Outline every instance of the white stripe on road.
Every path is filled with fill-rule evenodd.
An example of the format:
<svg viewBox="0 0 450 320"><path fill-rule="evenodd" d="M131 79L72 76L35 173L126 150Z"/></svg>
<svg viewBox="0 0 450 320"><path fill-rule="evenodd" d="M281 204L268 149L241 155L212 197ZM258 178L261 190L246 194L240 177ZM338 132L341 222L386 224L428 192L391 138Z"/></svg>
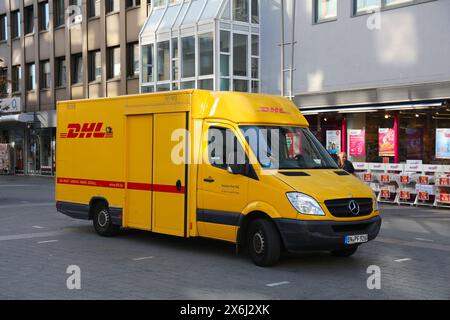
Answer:
<svg viewBox="0 0 450 320"><path fill-rule="evenodd" d="M273 283L265 285L269 287L274 287L283 285L287 285L291 283L287 281L282 281L284 282Z"/></svg>
<svg viewBox="0 0 450 320"><path fill-rule="evenodd" d="M34 226L31 228L40 229L44 229L44 227L38 226Z"/></svg>
<svg viewBox="0 0 450 320"><path fill-rule="evenodd" d="M415 238L415 240L426 242L434 242L434 240L427 239L421 238Z"/></svg>
<svg viewBox="0 0 450 320"><path fill-rule="evenodd" d="M36 185L22 185L18 184L16 185L4 184L0 184L0 188L5 187L3 188L10 187L36 187Z"/></svg>
<svg viewBox="0 0 450 320"><path fill-rule="evenodd" d="M377 242L396 245L406 246L418 248L431 249L450 252L450 245L441 244L421 241L409 241L391 238L379 237L378 237L373 241Z"/></svg>
<svg viewBox="0 0 450 320"><path fill-rule="evenodd" d="M394 261L396 262L404 262L413 260L409 258L406 258L402 259L398 259Z"/></svg>
<svg viewBox="0 0 450 320"><path fill-rule="evenodd" d="M51 232L35 233L25 234L21 234L5 236L0 236L0 241L8 241L15 240L30 239L39 238L50 237L59 236L64 234L67 232L61 231L55 231Z"/></svg>
<svg viewBox="0 0 450 320"><path fill-rule="evenodd" d="M136 261L140 261L145 260L152 259L155 257L153 256L148 256L150 257L145 257L135 258L132 260Z"/></svg>
<svg viewBox="0 0 450 320"><path fill-rule="evenodd" d="M35 207L55 207L55 202L49 202L47 203L34 203L20 204L16 204L6 205L0 206L0 209L20 208Z"/></svg>
<svg viewBox="0 0 450 320"><path fill-rule="evenodd" d="M38 242L38 244L42 244L51 243L59 242L59 240L50 240L46 241L42 241Z"/></svg>

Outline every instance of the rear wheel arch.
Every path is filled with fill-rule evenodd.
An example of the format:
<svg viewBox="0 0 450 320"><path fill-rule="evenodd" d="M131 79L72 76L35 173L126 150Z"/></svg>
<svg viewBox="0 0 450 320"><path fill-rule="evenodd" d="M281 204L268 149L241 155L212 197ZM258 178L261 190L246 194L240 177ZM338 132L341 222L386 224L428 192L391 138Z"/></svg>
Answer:
<svg viewBox="0 0 450 320"><path fill-rule="evenodd" d="M93 217L95 209L98 205L104 205L108 210L109 208L109 203L106 198L100 197L94 197L90 200L89 205L89 220L93 220Z"/></svg>

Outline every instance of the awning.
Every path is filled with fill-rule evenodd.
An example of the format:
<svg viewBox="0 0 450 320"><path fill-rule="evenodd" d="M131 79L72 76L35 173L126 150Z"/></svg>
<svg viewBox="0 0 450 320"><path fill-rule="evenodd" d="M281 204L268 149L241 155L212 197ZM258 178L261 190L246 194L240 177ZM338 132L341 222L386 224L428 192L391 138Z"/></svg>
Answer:
<svg viewBox="0 0 450 320"><path fill-rule="evenodd" d="M15 122L21 122L23 123L34 122L34 115L32 114L21 113L21 114L12 115L8 115L0 116L0 123Z"/></svg>

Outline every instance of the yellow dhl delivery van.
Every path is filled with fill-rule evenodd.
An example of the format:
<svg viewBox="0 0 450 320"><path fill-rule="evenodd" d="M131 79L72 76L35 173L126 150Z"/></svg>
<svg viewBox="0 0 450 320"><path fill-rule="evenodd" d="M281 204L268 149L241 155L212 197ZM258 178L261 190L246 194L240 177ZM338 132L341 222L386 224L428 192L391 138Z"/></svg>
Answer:
<svg viewBox="0 0 450 320"><path fill-rule="evenodd" d="M339 256L351 256L359 245L374 239L380 230L381 222L377 202L371 189L354 176L340 170L325 149L308 129L308 123L294 104L283 97L254 94L192 90L108 98L61 102L57 105L57 172L56 191L57 211L74 218L92 220L96 232L102 236L112 236L122 228L131 228L182 237L204 237L228 241L247 249L253 261L260 266L270 266L277 262L282 251L325 250Z"/></svg>

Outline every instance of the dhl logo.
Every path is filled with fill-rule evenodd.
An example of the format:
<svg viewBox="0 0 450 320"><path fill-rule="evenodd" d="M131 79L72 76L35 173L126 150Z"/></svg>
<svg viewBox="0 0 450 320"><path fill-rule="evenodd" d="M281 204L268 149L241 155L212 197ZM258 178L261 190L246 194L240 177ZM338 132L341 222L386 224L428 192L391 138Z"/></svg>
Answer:
<svg viewBox="0 0 450 320"><path fill-rule="evenodd" d="M262 106L264 107L260 107L259 112L266 113L271 113L284 114L288 114L290 113L286 111L281 107L270 107Z"/></svg>
<svg viewBox="0 0 450 320"><path fill-rule="evenodd" d="M61 133L59 138L66 139L73 139L80 138L78 139L91 138L113 138L113 133L111 128L106 128L106 131L102 131L103 123L86 123L82 124L74 123L67 126L67 133Z"/></svg>

